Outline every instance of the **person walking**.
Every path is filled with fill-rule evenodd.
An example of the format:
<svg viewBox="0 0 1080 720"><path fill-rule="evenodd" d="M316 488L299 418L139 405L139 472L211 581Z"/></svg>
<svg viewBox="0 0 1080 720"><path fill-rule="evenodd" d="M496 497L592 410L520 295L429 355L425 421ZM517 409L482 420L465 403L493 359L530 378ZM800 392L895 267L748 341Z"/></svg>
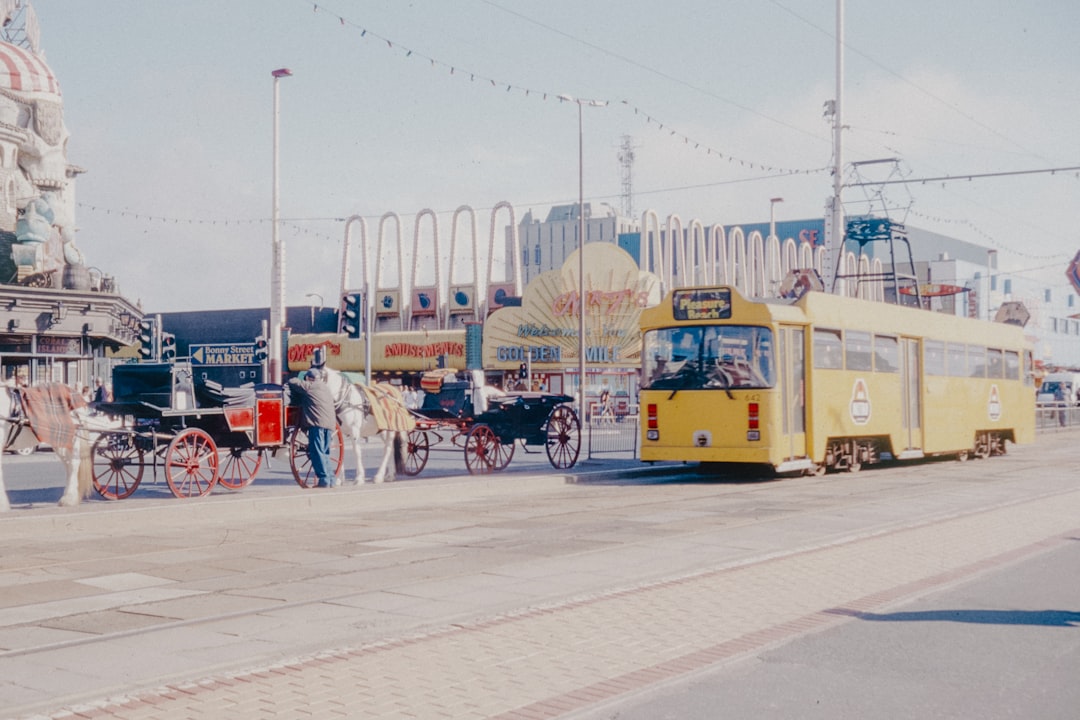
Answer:
<svg viewBox="0 0 1080 720"><path fill-rule="evenodd" d="M332 433L336 430L336 415L333 396L326 381L325 364L325 348L316 348L310 369L301 376L290 380L288 384L291 399L301 407L300 426L306 430L308 437L308 450L313 470L317 479L316 487L325 488L340 486L341 480L334 477L329 453Z"/></svg>
<svg viewBox="0 0 1080 720"><path fill-rule="evenodd" d="M105 386L101 377L97 377L95 380L95 387L92 400L93 402L98 403L107 402L108 398Z"/></svg>

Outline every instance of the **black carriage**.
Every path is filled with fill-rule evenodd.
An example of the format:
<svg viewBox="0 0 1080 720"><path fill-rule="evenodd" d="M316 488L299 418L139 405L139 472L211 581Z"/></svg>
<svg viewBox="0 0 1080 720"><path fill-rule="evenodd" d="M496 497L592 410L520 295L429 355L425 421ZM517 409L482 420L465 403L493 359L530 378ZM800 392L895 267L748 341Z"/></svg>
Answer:
<svg viewBox="0 0 1080 720"><path fill-rule="evenodd" d="M543 447L551 466L557 469L569 469L576 464L581 448L581 423L572 405L573 398L567 395L535 392L503 393L476 386L470 377L450 374L438 379L437 391L429 385L421 407L415 412L417 419L416 427L409 435L402 471L408 475L417 475L426 466L430 452L448 440L454 449L463 451L467 469L474 475L503 470L514 456L516 446L520 445L523 452L540 452L529 447Z"/></svg>
<svg viewBox="0 0 1080 720"><path fill-rule="evenodd" d="M97 410L124 420L121 428L103 432L92 446L92 471L95 490L105 499L121 499L130 496L141 483L146 466L162 467L169 487L176 497L206 496L218 484L235 491L251 483L262 465L265 453L288 446L293 476L302 487L311 486L312 474L305 433L298 426L296 408L290 407L282 385L250 384L230 389L212 381L195 377L189 363L142 363L117 366L113 372L113 401L97 404ZM338 471L343 460L343 443L339 429L332 442L331 459Z"/></svg>

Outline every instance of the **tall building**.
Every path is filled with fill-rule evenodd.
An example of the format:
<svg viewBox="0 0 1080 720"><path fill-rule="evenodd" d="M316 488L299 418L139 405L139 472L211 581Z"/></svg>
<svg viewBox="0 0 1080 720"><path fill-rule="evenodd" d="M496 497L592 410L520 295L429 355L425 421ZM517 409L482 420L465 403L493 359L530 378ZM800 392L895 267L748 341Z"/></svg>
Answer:
<svg viewBox="0 0 1080 720"><path fill-rule="evenodd" d="M523 283L527 283L541 273L561 267L568 256L578 248L579 218L579 205L575 203L552 206L543 222L534 216L532 210L526 212L517 228L521 257ZM637 232L639 223L631 219L620 216L614 208L606 203L584 203L585 224L585 242L617 242L620 235ZM507 277L513 277L511 259L513 255L512 228L507 228Z"/></svg>

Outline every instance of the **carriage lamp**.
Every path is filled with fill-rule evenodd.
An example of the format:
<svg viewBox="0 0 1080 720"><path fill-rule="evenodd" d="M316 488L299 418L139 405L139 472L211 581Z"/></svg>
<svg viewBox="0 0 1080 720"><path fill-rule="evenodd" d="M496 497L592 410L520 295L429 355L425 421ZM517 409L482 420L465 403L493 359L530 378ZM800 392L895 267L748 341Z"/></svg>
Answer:
<svg viewBox="0 0 1080 720"><path fill-rule="evenodd" d="M649 403L647 406L647 428L646 439L655 441L659 439L657 411L657 404L653 403Z"/></svg>

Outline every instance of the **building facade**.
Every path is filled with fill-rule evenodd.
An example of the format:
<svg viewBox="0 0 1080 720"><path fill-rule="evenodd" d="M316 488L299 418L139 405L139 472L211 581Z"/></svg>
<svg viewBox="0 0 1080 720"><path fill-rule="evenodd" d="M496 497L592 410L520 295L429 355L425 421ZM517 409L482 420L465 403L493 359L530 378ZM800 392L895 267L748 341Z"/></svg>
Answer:
<svg viewBox="0 0 1080 720"><path fill-rule="evenodd" d="M61 382L77 388L93 385L93 378L109 374L109 354L134 341L142 316L141 309L121 295L115 278L89 265L75 242L75 180L84 170L67 162L67 131L59 85L41 54L36 22L24 14L2 18L6 32L13 23L26 22L21 43L0 42L0 62L6 70L0 74L0 379L25 384ZM31 6L8 6L9 11L33 14Z"/></svg>

